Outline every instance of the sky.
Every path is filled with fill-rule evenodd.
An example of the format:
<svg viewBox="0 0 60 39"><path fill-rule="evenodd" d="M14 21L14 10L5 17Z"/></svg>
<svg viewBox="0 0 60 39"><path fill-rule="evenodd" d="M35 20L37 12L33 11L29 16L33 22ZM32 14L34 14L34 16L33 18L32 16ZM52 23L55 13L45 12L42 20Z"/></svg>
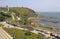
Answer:
<svg viewBox="0 0 60 39"><path fill-rule="evenodd" d="M0 6L6 7L4 6L8 5L10 7L27 7L32 9L38 12L60 12L60 0L0 0Z"/></svg>

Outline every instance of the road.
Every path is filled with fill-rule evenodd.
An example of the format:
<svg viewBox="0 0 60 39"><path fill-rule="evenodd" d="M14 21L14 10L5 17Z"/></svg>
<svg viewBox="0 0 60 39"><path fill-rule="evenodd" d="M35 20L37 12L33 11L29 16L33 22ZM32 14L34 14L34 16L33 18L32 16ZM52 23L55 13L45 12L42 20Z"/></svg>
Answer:
<svg viewBox="0 0 60 39"><path fill-rule="evenodd" d="M5 33L7 32L3 32L5 31L1 28L0 29L0 39L12 39Z"/></svg>
<svg viewBox="0 0 60 39"><path fill-rule="evenodd" d="M50 34L51 32L44 30L36 28L35 27L33 31L30 32L37 34L40 33L44 35L46 36L44 37L51 37ZM5 26L7 29L9 25L9 28L15 28L23 30L28 30L20 27L15 26L15 27L9 23L3 22L5 23L1 22L6 25Z"/></svg>
<svg viewBox="0 0 60 39"><path fill-rule="evenodd" d="M49 34L52 33L48 31L42 32L40 31L45 31L40 29L36 28L38 29L34 28L34 30L30 32L37 34L40 33L46 36L47 37L51 36ZM9 23L4 22L0 22L6 25L5 26L7 29L9 25L9 28L15 28L23 30L28 30L28 29L15 26L15 27ZM48 34L46 34L47 32ZM38 31L37 32L37 30L38 30Z"/></svg>

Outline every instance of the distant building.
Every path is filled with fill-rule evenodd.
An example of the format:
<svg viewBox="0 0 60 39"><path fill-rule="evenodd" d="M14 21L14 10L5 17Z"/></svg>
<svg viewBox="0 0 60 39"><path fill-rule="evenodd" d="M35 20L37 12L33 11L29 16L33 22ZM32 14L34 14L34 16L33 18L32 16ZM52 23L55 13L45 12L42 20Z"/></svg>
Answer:
<svg viewBox="0 0 60 39"><path fill-rule="evenodd" d="M2 10L1 8L0 12L4 12L5 13L9 12L9 8L7 4L6 7L2 7Z"/></svg>
<svg viewBox="0 0 60 39"><path fill-rule="evenodd" d="M9 8L7 4L6 7L7 11L9 11Z"/></svg>

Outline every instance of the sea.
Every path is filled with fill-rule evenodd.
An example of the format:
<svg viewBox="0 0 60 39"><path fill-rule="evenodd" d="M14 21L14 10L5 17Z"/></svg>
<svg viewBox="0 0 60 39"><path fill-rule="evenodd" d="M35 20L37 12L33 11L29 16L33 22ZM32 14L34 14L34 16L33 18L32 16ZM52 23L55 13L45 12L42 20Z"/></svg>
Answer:
<svg viewBox="0 0 60 39"><path fill-rule="evenodd" d="M44 16L51 16L60 17L60 12L37 12L36 14Z"/></svg>
<svg viewBox="0 0 60 39"><path fill-rule="evenodd" d="M44 26L48 26L54 28L55 30L59 30L59 34L60 32L60 12L37 12L39 13L35 13L40 16L45 16L47 18L40 19L40 18L36 20L40 23L40 24ZM50 22L47 21L48 19L49 21Z"/></svg>

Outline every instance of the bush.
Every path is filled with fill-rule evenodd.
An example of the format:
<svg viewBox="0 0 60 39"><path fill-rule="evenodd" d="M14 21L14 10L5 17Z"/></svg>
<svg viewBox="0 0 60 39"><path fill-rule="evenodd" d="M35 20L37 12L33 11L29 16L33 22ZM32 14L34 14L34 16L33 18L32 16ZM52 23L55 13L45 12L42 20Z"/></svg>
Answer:
<svg viewBox="0 0 60 39"><path fill-rule="evenodd" d="M3 27L4 25L0 23L0 27Z"/></svg>
<svg viewBox="0 0 60 39"><path fill-rule="evenodd" d="M6 13L0 12L0 21L6 21L4 20L8 18L11 17L11 15Z"/></svg>

